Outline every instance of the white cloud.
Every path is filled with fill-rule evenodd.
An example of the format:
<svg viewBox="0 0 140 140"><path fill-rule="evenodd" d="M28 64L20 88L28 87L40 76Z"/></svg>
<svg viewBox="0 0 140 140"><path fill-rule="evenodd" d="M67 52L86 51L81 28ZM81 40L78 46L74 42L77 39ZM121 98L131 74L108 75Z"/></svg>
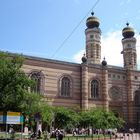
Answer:
<svg viewBox="0 0 140 140"><path fill-rule="evenodd" d="M122 66L123 68L123 55L121 54L122 48L123 50L121 40L122 39L122 35L121 31L112 31L114 32L110 32L103 36L102 35L101 44L101 61L102 61L104 57L105 57L108 64L110 65L117 66ZM81 63L81 59L85 51L86 50L81 50L73 56L73 60L76 62ZM137 40L137 62L140 63L140 35L135 35L135 36ZM139 64L138 65L140 68Z"/></svg>
<svg viewBox="0 0 140 140"><path fill-rule="evenodd" d="M122 40L121 31L115 31L113 32L107 33L107 35L102 37L101 44L101 52L102 60L104 56L105 57L107 62L110 65L121 66L123 65L123 61L122 57L123 58L121 53L122 49L121 38Z"/></svg>

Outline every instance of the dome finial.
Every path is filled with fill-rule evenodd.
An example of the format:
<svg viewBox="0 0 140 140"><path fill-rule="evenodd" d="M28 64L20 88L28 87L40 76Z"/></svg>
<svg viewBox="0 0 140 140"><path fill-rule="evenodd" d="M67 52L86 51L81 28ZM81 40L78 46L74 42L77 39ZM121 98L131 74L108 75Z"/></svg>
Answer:
<svg viewBox="0 0 140 140"><path fill-rule="evenodd" d="M82 59L81 59L83 63L86 63L87 62L87 58L84 52Z"/></svg>
<svg viewBox="0 0 140 140"><path fill-rule="evenodd" d="M103 59L104 59L102 62L102 66L107 66L107 61L105 60L105 56Z"/></svg>
<svg viewBox="0 0 140 140"><path fill-rule="evenodd" d="M127 22L126 25L129 26L129 22Z"/></svg>
<svg viewBox="0 0 140 140"><path fill-rule="evenodd" d="M91 13L92 17L94 14L93 10Z"/></svg>

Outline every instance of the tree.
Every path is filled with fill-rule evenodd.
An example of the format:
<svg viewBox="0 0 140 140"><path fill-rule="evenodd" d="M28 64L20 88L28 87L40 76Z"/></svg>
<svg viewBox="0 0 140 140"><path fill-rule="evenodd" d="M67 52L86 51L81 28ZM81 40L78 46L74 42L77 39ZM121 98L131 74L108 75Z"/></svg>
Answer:
<svg viewBox="0 0 140 140"><path fill-rule="evenodd" d="M76 122L78 118L78 116L76 112L75 111L68 108L61 107L57 107L55 108L54 117L54 122L55 128L63 128L68 129L72 128L77 124Z"/></svg>
<svg viewBox="0 0 140 140"><path fill-rule="evenodd" d="M3 111L14 111L23 112L27 114L31 114L35 112L38 108L38 104L39 104L41 98L36 94L30 93L30 91L28 89L35 83L24 73L25 72L21 69L24 61L24 58L20 55L18 55L14 54L14 55L2 52L0 52L0 110Z"/></svg>
<svg viewBox="0 0 140 140"><path fill-rule="evenodd" d="M93 126L95 128L99 129L99 128L103 129L114 128L121 128L123 126L124 122L122 118L118 117L116 117L114 113L110 111L105 111L105 110L101 108L98 108L90 110L91 118L92 122L91 120L91 126Z"/></svg>
<svg viewBox="0 0 140 140"><path fill-rule="evenodd" d="M86 128L90 126L93 122L93 118L92 120L93 117L90 110L86 110L88 111L80 112L79 116L80 114L80 118L79 121L80 127L82 127Z"/></svg>
<svg viewBox="0 0 140 140"><path fill-rule="evenodd" d="M41 118L43 123L44 129L50 128L52 125L54 118L54 108L51 106L43 102L42 103L40 106L40 110Z"/></svg>
<svg viewBox="0 0 140 140"><path fill-rule="evenodd" d="M99 128L104 129L115 128L119 128L123 127L124 123L124 120L122 118L118 117L116 117L114 113L110 111L105 111L104 109L100 108L93 108L95 109L88 110L80 113L79 126L81 127L88 128L89 126L94 128L97 129L101 129Z"/></svg>

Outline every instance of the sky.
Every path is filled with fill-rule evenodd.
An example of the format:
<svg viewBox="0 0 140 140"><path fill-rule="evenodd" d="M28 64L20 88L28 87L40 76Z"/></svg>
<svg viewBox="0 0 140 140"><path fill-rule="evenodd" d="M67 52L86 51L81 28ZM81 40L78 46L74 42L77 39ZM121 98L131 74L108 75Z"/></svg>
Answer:
<svg viewBox="0 0 140 140"><path fill-rule="evenodd" d="M86 19L91 16L90 12L94 11L94 16L98 17L100 21L100 28L102 32L101 39L101 60L105 57L108 64L118 66L123 66L123 57L121 53L122 49L121 38L122 40L122 29L126 26L126 22L129 22L130 26L134 28L135 32L135 36L137 40L137 57L138 67L140 68L140 7L140 0L0 0L0 50L3 51L33 56L46 58L66 61L70 62L81 63L81 58L85 50L85 39Z"/></svg>

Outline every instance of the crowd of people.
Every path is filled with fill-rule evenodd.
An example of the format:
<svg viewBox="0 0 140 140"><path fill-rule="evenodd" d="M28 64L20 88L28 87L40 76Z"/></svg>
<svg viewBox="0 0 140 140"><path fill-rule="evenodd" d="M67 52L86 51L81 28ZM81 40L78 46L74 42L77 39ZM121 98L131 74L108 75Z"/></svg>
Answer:
<svg viewBox="0 0 140 140"><path fill-rule="evenodd" d="M72 130L73 137L74 136L82 135L86 135L101 134L106 135L106 134L110 135L114 137L117 137L117 128L113 129L100 129L86 128L88 129L82 128L76 128ZM49 140L51 138L56 138L56 140L63 140L64 136L65 138L65 134L64 130L60 129L59 129L55 128L57 129L51 130L50 134L48 131L44 131L43 133L44 137L44 140ZM31 138L41 138L42 133L39 129L37 133L33 133L31 136ZM135 129L131 128L127 131L130 131L127 133L132 134L134 133L134 130Z"/></svg>
<svg viewBox="0 0 140 140"><path fill-rule="evenodd" d="M57 129L53 130L49 133L48 131L44 131L43 133L44 137L44 140L49 140L51 138L56 138L56 140L63 140L63 138L65 135L64 136L64 131L62 130ZM35 132L31 134L31 140L33 138L34 139L35 138L40 139L42 134L40 130L39 129L37 133Z"/></svg>
<svg viewBox="0 0 140 140"><path fill-rule="evenodd" d="M51 131L50 136L51 137L56 138L56 140L62 140L65 135L63 130L60 130L56 128L56 129Z"/></svg>
<svg viewBox="0 0 140 140"><path fill-rule="evenodd" d="M74 130L73 128L72 134L73 132L73 136L79 135L83 135L87 134L85 135L98 134L110 134L115 135L117 133L117 129L116 128L114 129L103 129L105 130L101 129L97 129L87 128L88 129L83 128L79 129L80 128L75 128Z"/></svg>

